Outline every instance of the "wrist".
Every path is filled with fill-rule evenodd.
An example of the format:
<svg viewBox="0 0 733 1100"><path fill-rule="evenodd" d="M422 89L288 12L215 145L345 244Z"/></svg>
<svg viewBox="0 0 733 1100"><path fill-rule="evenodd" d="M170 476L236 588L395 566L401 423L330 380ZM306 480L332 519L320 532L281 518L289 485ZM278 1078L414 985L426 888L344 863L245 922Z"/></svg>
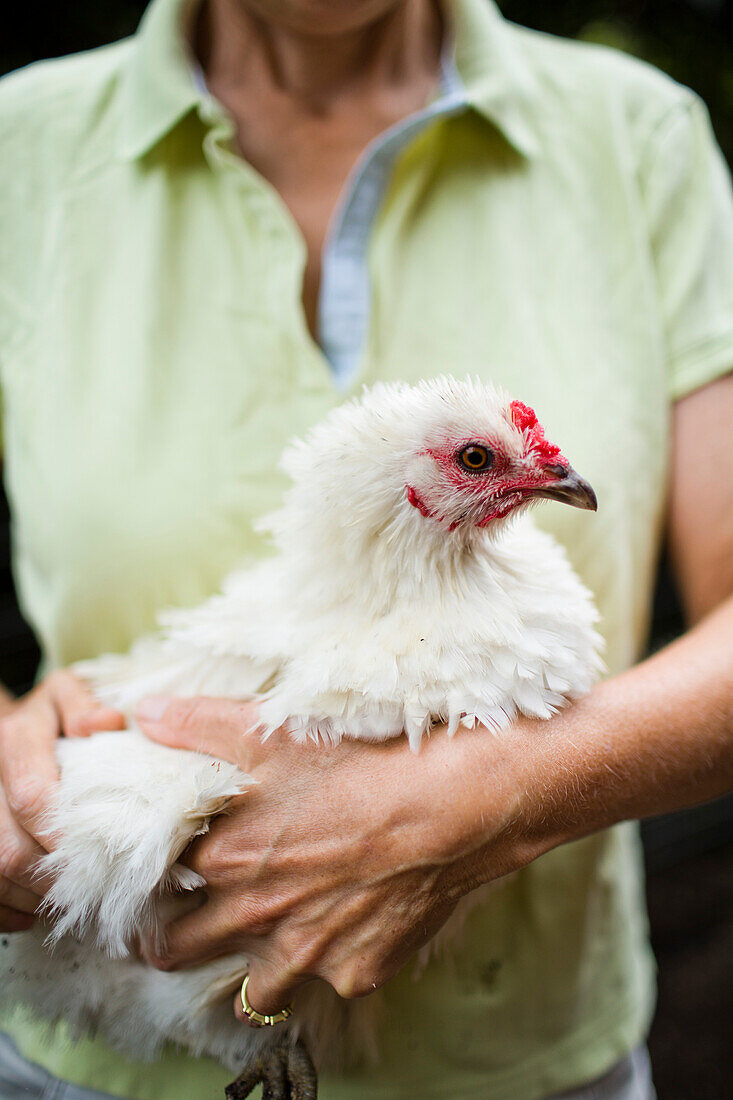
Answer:
<svg viewBox="0 0 733 1100"><path fill-rule="evenodd" d="M453 839L455 856L448 874L452 889L459 895L520 868L554 848L580 838L621 818L614 818L607 798L600 807L596 802L598 786L591 739L583 740L592 723L593 705L585 699L548 720L520 718L498 736L481 727L458 735L452 745L456 747L454 767L464 789L457 786L456 829Z"/></svg>
<svg viewBox="0 0 733 1100"><path fill-rule="evenodd" d="M515 781L522 790L517 839L520 852L534 852L533 858L551 849L627 820L643 816L644 806L639 794L638 765L633 708L633 698L629 700L626 674L600 684L590 693L558 713L550 720L523 720L512 729L514 743Z"/></svg>
<svg viewBox="0 0 733 1100"><path fill-rule="evenodd" d="M430 740L430 749L435 745L439 767L430 770L430 779L439 820L445 822L440 840L444 854L443 885L447 893L456 900L487 882L516 870L560 842L553 822L544 820L543 808L538 798L541 763L536 748L535 723L522 719L498 735L480 726L472 730L462 730L452 739L439 735Z"/></svg>

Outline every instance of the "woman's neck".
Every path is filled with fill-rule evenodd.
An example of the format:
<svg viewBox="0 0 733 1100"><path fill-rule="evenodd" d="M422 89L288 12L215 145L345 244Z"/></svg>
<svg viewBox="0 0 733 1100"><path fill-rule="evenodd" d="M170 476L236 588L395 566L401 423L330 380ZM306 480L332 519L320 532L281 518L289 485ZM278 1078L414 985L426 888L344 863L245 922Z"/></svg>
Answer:
<svg viewBox="0 0 733 1100"><path fill-rule="evenodd" d="M424 83L428 91L434 83L441 48L442 22L437 4L430 0L399 0L384 10L384 3L370 20L366 15L354 26L345 22L338 5L330 4L327 16L301 16L302 27L292 15L293 5L263 4L261 0L206 0L200 11L194 34L194 47L211 88L241 89L248 84L265 82L316 112L327 110L336 98L392 88L397 94Z"/></svg>

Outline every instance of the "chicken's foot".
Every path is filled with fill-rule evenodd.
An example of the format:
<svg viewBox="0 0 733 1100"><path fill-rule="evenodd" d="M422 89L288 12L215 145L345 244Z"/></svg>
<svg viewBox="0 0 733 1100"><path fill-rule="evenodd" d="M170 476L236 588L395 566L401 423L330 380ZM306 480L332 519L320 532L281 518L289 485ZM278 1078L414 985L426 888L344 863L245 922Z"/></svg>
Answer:
<svg viewBox="0 0 733 1100"><path fill-rule="evenodd" d="M294 1041L285 1039L275 1045L263 1048L246 1069L225 1090L226 1100L245 1100L259 1083L263 1084L262 1100L317 1100L317 1074L309 1053L301 1040Z"/></svg>

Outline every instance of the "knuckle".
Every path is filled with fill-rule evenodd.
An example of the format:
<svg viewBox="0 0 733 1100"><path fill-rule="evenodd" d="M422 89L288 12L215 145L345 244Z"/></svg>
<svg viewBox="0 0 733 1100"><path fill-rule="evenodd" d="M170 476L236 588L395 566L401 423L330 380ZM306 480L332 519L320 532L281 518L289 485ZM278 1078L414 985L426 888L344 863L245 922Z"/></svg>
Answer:
<svg viewBox="0 0 733 1100"><path fill-rule="evenodd" d="M80 683L74 675L66 670L62 669L55 669L48 673L41 687L44 688L54 696L75 687L79 687Z"/></svg>
<svg viewBox="0 0 733 1100"><path fill-rule="evenodd" d="M11 814L16 818L22 821L38 816L45 808L45 786L36 776L28 775L16 779L6 790L6 798Z"/></svg>
<svg viewBox="0 0 733 1100"><path fill-rule="evenodd" d="M85 690L85 683L69 668L62 668L53 670L52 675L56 676L56 682L68 687L72 687L78 689Z"/></svg>
<svg viewBox="0 0 733 1100"><path fill-rule="evenodd" d="M268 935L275 927L277 920L276 915L273 911L271 905L262 898L246 897L239 901L236 921L238 930L247 935L258 936Z"/></svg>
<svg viewBox="0 0 733 1100"><path fill-rule="evenodd" d="M205 721L206 700L196 698L172 700L165 711L164 718L166 725L173 727L188 735L194 735L202 731Z"/></svg>
<svg viewBox="0 0 733 1100"><path fill-rule="evenodd" d="M86 737L93 733L105 730L117 730L124 724L119 713L103 706L93 698L90 698L87 705L82 708L78 708L68 715L65 722L67 735L78 737Z"/></svg>
<svg viewBox="0 0 733 1100"><path fill-rule="evenodd" d="M27 873L29 869L26 865L26 856L20 845L11 840L0 844L0 896L2 896L3 888L8 886L3 880L17 881Z"/></svg>
<svg viewBox="0 0 733 1100"><path fill-rule="evenodd" d="M0 719L0 745L10 743L18 735L19 724L15 715Z"/></svg>
<svg viewBox="0 0 733 1100"><path fill-rule="evenodd" d="M85 722L83 716L75 714L67 717L64 724L66 735L72 738L79 738L84 736L90 732L89 724Z"/></svg>
<svg viewBox="0 0 733 1100"><path fill-rule="evenodd" d="M279 959L276 969L270 964L263 967L257 976L258 980L254 1003L268 1004L275 1008L281 1008L292 999L291 990L301 982L301 975L296 967L292 966L289 960Z"/></svg>
<svg viewBox="0 0 733 1100"><path fill-rule="evenodd" d="M213 832L194 846L185 857L185 863L194 871L206 879L207 883L212 883L222 878L231 862L231 850L226 841L217 832Z"/></svg>
<svg viewBox="0 0 733 1100"><path fill-rule="evenodd" d="M89 709L72 711L65 716L64 724L67 736L74 737L82 737L87 735L92 732L95 727L94 722L95 710L90 705Z"/></svg>
<svg viewBox="0 0 733 1100"><path fill-rule="evenodd" d="M355 963L350 963L339 969L330 982L337 994L344 999L354 999L364 997L374 992L383 982L380 978L374 965L359 961Z"/></svg>
<svg viewBox="0 0 733 1100"><path fill-rule="evenodd" d="M191 733L196 733L201 731L206 722L207 714L207 701L203 699L196 698L184 701L181 705L181 721L185 731Z"/></svg>
<svg viewBox="0 0 733 1100"><path fill-rule="evenodd" d="M169 972L175 970L177 965L176 961L172 955L163 948L160 948L147 955L147 959L151 966L158 970Z"/></svg>
<svg viewBox="0 0 733 1100"><path fill-rule="evenodd" d="M287 947L287 954L293 974L299 977L317 976L323 957L323 948L316 938L297 935L290 938Z"/></svg>

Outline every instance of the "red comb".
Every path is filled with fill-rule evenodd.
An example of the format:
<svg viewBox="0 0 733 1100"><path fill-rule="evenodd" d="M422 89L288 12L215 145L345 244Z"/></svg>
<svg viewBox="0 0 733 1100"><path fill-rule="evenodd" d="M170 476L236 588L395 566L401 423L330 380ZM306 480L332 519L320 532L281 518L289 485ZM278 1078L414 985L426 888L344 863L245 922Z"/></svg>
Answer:
<svg viewBox="0 0 733 1100"><path fill-rule="evenodd" d="M537 418L534 409L517 400L513 400L510 405L512 421L517 428L522 431L533 428L537 425Z"/></svg>
<svg viewBox="0 0 733 1100"><path fill-rule="evenodd" d="M521 402L515 400L510 403L511 417L514 424L519 430L528 433L530 440L530 445L544 461L548 461L560 454L560 448L546 440L542 427L539 423L533 409Z"/></svg>

